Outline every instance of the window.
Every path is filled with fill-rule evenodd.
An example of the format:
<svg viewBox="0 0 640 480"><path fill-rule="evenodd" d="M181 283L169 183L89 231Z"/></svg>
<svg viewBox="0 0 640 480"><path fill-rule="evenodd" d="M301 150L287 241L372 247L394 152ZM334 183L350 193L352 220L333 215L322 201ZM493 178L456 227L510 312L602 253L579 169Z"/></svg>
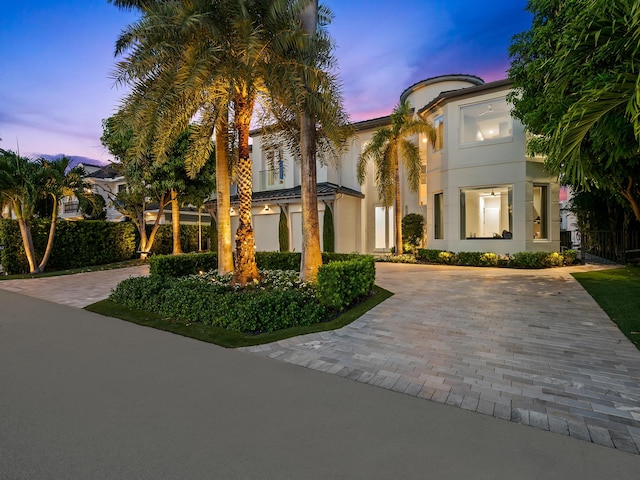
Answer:
<svg viewBox="0 0 640 480"><path fill-rule="evenodd" d="M511 239L513 222L512 215L513 209L512 205L513 199L512 186L491 186L479 188L468 188L460 190L461 234L462 239L490 238Z"/></svg>
<svg viewBox="0 0 640 480"><path fill-rule="evenodd" d="M510 138L512 135L512 120L509 111L509 107L505 98L503 98L461 107L461 144L468 144L489 141L488 140Z"/></svg>
<svg viewBox="0 0 640 480"><path fill-rule="evenodd" d="M126 184L118 184L117 187L117 193L125 192L127 191Z"/></svg>
<svg viewBox="0 0 640 480"><path fill-rule="evenodd" d="M434 120L434 127L436 131L436 140L434 148L434 151L438 151L444 148L444 119L443 115L437 115Z"/></svg>
<svg viewBox="0 0 640 480"><path fill-rule="evenodd" d="M393 207L375 206L375 249L387 249L394 245L394 237L395 233L394 224L394 211Z"/></svg>
<svg viewBox="0 0 640 480"><path fill-rule="evenodd" d="M434 195L433 211L434 233L434 239L444 239L444 233L443 229L444 225L444 212L443 197L443 193L438 193Z"/></svg>
<svg viewBox="0 0 640 480"><path fill-rule="evenodd" d="M548 239L548 223L547 219L548 217L547 213L548 209L548 187L545 185L534 185L533 190L533 239Z"/></svg>
<svg viewBox="0 0 640 480"><path fill-rule="evenodd" d="M263 169L260 173L260 190L278 188L282 188L282 184L284 184L285 172L284 162L281 150L269 149L265 154L263 165Z"/></svg>

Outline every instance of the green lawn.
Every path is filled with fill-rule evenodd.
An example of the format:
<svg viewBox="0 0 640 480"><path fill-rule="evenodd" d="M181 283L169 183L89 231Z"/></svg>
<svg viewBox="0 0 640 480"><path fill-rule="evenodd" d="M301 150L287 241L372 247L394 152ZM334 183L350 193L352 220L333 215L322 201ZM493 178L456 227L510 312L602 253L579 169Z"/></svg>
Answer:
<svg viewBox="0 0 640 480"><path fill-rule="evenodd" d="M624 267L615 269L572 274L618 326L623 333L640 349L640 267Z"/></svg>
<svg viewBox="0 0 640 480"><path fill-rule="evenodd" d="M254 335L244 334L231 331L222 328L164 318L160 315L145 311L131 309L115 303L109 300L104 300L86 307L87 310L104 315L117 318L141 325L163 330L229 348L234 348L269 343L296 336L318 332L338 329L352 322L372 308L394 294L375 285L373 296L343 313L339 317L327 322L323 322L304 327L296 327L273 332Z"/></svg>
<svg viewBox="0 0 640 480"><path fill-rule="evenodd" d="M135 266L149 263L149 260L134 259L125 261L108 264L98 265L58 271L46 271L40 274L24 274L4 275L0 275L0 281L5 280L24 279L48 277L74 274L81 273L115 269Z"/></svg>

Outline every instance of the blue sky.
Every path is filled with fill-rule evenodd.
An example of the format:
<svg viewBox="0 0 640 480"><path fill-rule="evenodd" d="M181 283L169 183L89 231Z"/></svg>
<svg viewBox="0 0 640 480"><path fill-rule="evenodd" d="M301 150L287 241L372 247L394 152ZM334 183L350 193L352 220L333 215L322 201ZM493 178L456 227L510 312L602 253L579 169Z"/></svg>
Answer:
<svg viewBox="0 0 640 480"><path fill-rule="evenodd" d="M4 8L0 45L0 148L16 150L18 146L21 154L30 156L63 154L87 157L103 163L112 157L100 144L101 120L113 114L124 91L115 87L109 75L115 61L113 54L115 41L121 30L136 18L135 14L119 10L105 0L22 0ZM532 17L525 10L526 0L500 0L492 2L480 2L469 0L321 0L333 10L336 18L329 29L336 42L338 62L347 111L354 122L389 114L404 89L417 81L434 76L452 73L475 74L488 81L505 78L509 62L507 49L513 35L529 28Z"/></svg>

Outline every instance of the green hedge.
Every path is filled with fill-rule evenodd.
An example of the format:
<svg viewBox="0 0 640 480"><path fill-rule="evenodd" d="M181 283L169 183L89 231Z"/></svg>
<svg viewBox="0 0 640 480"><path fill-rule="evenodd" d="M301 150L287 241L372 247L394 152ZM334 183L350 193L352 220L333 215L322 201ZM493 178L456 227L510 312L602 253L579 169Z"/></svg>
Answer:
<svg viewBox="0 0 640 480"><path fill-rule="evenodd" d="M46 269L50 271L59 270L111 263L128 260L134 257L136 245L136 228L129 222L118 223L93 220L77 221L66 221L58 220L56 227L53 249ZM8 274L28 273L29 269L17 220L3 219L0 222L0 245L4 245L4 249L0 251L0 263ZM45 220L37 220L32 223L32 233L37 260L41 259L45 249L49 232L50 222Z"/></svg>
<svg viewBox="0 0 640 480"><path fill-rule="evenodd" d="M546 268L555 266L570 265L575 263L577 255L576 251L572 250L567 250L562 253L554 252L550 253L546 252L520 252L510 255L506 255L502 257L494 253L486 252L459 252L457 253L432 249L417 249L416 254L416 259L429 263L438 264L460 265L471 266L502 266L514 268Z"/></svg>
<svg viewBox="0 0 640 480"><path fill-rule="evenodd" d="M258 289L235 292L194 279L163 278L158 276L132 278L121 282L111 294L110 300L137 309L152 311L171 318L221 327L236 331L254 333L272 331L302 325L309 325L328 319L332 312L316 300L309 289L271 290L262 290Z"/></svg>
<svg viewBox="0 0 640 480"><path fill-rule="evenodd" d="M317 285L320 301L327 306L341 310L367 295L372 291L375 280L375 260L373 256L362 256L350 260L333 262L322 265L318 272L318 280Z"/></svg>
<svg viewBox="0 0 640 480"><path fill-rule="evenodd" d="M150 274L171 277L179 277L204 271L217 269L217 253L205 252L173 256L174 255L157 255L150 257ZM273 252L257 251L256 256L256 262L259 269L272 270L291 270L300 271L301 253L297 252ZM349 254L324 252L322 256L324 264L332 262L349 260L363 256L359 254Z"/></svg>
<svg viewBox="0 0 640 480"><path fill-rule="evenodd" d="M160 225L150 252L156 255L165 255L172 254L173 250L173 234L172 223ZM198 251L198 241L199 233L197 225L180 225L180 241L182 248L185 253ZM207 237L210 233L206 224L202 224L202 244L205 245ZM147 235L151 232L152 226L147 224ZM217 250L217 245L212 249Z"/></svg>

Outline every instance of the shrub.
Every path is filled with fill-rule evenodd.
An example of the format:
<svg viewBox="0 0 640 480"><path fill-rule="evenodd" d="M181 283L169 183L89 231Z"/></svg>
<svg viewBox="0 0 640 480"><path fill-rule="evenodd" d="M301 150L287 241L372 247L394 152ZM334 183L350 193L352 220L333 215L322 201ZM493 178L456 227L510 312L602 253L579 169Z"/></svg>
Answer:
<svg viewBox="0 0 640 480"><path fill-rule="evenodd" d="M402 237L403 245L407 244L412 249L414 249L421 244L424 236L424 218L421 214L411 213L403 217L402 222Z"/></svg>
<svg viewBox="0 0 640 480"><path fill-rule="evenodd" d="M334 222L332 210L327 206L325 206L323 222L323 250L326 252L335 252L335 241Z"/></svg>
<svg viewBox="0 0 640 480"><path fill-rule="evenodd" d="M519 252L512 255L510 261L509 266L517 268L544 268L547 264L547 258L549 254L545 252Z"/></svg>
<svg viewBox="0 0 640 480"><path fill-rule="evenodd" d="M439 258L440 250L419 248L416 252L416 259L423 261L430 263L441 263Z"/></svg>
<svg viewBox="0 0 640 480"><path fill-rule="evenodd" d="M397 255L388 254L383 256L376 259L376 261L380 262L395 263L407 263L412 264L417 263L415 256L411 254L407 254Z"/></svg>
<svg viewBox="0 0 640 480"><path fill-rule="evenodd" d="M353 303L358 299L368 295L373 289L375 278L375 259L371 256L362 256L350 260L327 263L321 266L318 272L318 279L317 286L319 299L326 306L340 310Z"/></svg>
<svg viewBox="0 0 640 480"><path fill-rule="evenodd" d="M165 278L158 276L131 278L120 283L112 293L110 299L115 302L137 309L150 310L168 317L226 328L234 331L254 333L277 330L299 325L309 325L327 319L331 313L316 297L315 291L311 286L298 284L295 288L282 287L282 283L296 283L287 280L291 275L295 276L297 272L260 272L269 280L253 288L237 292L228 283L212 281L209 275L204 275L200 278Z"/></svg>
<svg viewBox="0 0 640 480"><path fill-rule="evenodd" d="M172 253L173 249L173 231L171 223L160 225L150 252L156 255L167 255ZM180 242L184 252L198 252L198 240L199 236L198 225L180 225ZM152 225L147 225L147 234L151 233ZM203 230L203 241L206 234L206 227ZM215 250L217 249L217 241Z"/></svg>
<svg viewBox="0 0 640 480"><path fill-rule="evenodd" d="M576 250L568 249L563 252L564 262L565 265L573 265L577 260L577 252Z"/></svg>
<svg viewBox="0 0 640 480"><path fill-rule="evenodd" d="M442 251L438 253L439 263L442 263L450 265L456 264L457 260L456 254L452 252L444 251Z"/></svg>
<svg viewBox="0 0 640 480"><path fill-rule="evenodd" d="M301 261L301 253L297 252L274 252L256 251L256 262L259 269L272 270L299 270Z"/></svg>
<svg viewBox="0 0 640 480"><path fill-rule="evenodd" d="M456 264L466 266L480 266L483 252L458 252L456 255Z"/></svg>
<svg viewBox="0 0 640 480"><path fill-rule="evenodd" d="M488 252L487 253L483 253L480 258L480 262L479 265L482 266L498 266L500 261L500 257L497 254Z"/></svg>
<svg viewBox="0 0 640 480"><path fill-rule="evenodd" d="M150 257L150 272L151 276L168 277L180 277L197 273L200 271L208 271L217 268L218 262L218 257L217 253L211 252L205 252L203 253L191 253L180 255L156 255Z"/></svg>
<svg viewBox="0 0 640 480"><path fill-rule="evenodd" d="M289 252L289 231L287 219L284 209L280 208L279 225L279 252Z"/></svg>

